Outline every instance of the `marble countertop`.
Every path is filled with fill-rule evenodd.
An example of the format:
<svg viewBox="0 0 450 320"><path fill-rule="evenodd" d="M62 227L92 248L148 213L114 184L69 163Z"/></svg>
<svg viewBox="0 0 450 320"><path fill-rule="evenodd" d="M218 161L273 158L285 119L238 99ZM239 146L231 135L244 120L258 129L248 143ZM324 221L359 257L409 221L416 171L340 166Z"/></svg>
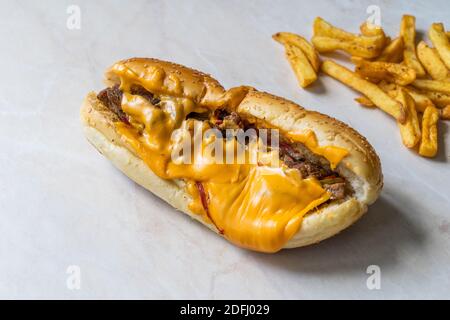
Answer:
<svg viewBox="0 0 450 320"><path fill-rule="evenodd" d="M361 108L353 100L355 93L324 75L310 91L299 89L280 46L270 38L276 31L291 31L310 37L313 18L319 15L339 26L355 31L367 17L366 9L371 5L379 6L383 26L389 35L397 35L402 13L416 15L418 30L425 31L432 22L441 21L450 26L446 1L324 1L283 1L275 5L273 1L132 1L59 1L3 0L0 4L0 71L0 217L0 298L188 298L249 298L298 299L323 298L450 298L450 162L449 122L440 124L440 153L435 160L424 159L403 147L396 124L382 112ZM386 184L381 197L357 224L332 239L307 248L284 251L274 255L259 254L236 248L186 216L179 213L125 177L85 141L79 121L79 107L87 91L102 89L103 70L116 60L135 56L148 56L173 61L210 73L226 87L246 84L290 99L308 108L326 113L347 123L365 135L381 156ZM370 265L380 271L380 289L370 286ZM81 21L72 20L79 12Z"/></svg>

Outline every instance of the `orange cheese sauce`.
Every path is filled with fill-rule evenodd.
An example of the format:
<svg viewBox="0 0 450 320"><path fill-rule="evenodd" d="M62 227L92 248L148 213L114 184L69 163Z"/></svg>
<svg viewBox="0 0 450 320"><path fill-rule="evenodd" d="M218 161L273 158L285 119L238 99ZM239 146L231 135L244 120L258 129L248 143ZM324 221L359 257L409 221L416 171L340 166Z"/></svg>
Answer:
<svg viewBox="0 0 450 320"><path fill-rule="evenodd" d="M213 181L204 184L209 200L209 213L211 218L227 239L239 246L254 250L265 252L275 252L281 249L284 245L299 229L304 215L308 212L329 199L329 194L323 190L317 181L310 179L301 179L298 170L289 170L285 172L280 168L275 169L264 167L252 166L243 180L235 183L217 183Z"/></svg>
<svg viewBox="0 0 450 320"><path fill-rule="evenodd" d="M319 146L318 143L317 138L314 132L309 130L304 133L289 132L287 135L289 137L294 141L303 143L306 147L314 153L322 156L326 158L330 162L330 166L333 171L343 158L348 155L348 151L342 148L334 146Z"/></svg>
<svg viewBox="0 0 450 320"><path fill-rule="evenodd" d="M324 190L316 179L303 179L298 171L281 167L271 167L254 164L229 164L211 163L202 152L192 153L192 164L174 163L170 152L177 146L172 137L172 133L186 124L186 117L190 112L197 111L195 104L187 98L179 98L161 97L160 109L154 106L142 97L124 93L122 103L122 110L132 117L131 125L116 122L116 128L123 138L156 175L164 179L182 179L187 183L186 189L193 199L189 208L194 212L202 215L206 221L215 225L225 238L238 246L262 252L275 252L281 249L299 229L304 215L330 198L329 193ZM332 146L320 147L312 130L306 134L288 134L291 139L302 142L312 151L327 158L334 168L347 154L346 150ZM123 91L130 87L130 82L141 84L139 75L123 66L116 66L116 71L121 78ZM145 88L152 88L162 81L161 71L155 69L152 75L143 80L146 84ZM201 182L208 203L206 209L202 204L202 199L196 187L196 182ZM172 78L173 91L179 91L177 79Z"/></svg>

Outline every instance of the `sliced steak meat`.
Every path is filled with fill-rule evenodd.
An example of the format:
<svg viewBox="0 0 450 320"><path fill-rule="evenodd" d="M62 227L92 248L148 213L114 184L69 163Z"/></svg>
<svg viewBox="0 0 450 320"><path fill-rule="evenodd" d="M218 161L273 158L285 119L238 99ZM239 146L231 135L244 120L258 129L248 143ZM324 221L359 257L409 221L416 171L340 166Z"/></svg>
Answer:
<svg viewBox="0 0 450 320"><path fill-rule="evenodd" d="M303 178L312 177L319 179L332 175L333 171L329 169L318 163L307 160L305 155L300 149L296 148L284 141L280 142L280 157L288 167L297 169L300 171Z"/></svg>
<svg viewBox="0 0 450 320"><path fill-rule="evenodd" d="M219 130L223 137L229 137L227 133L227 129L233 130L232 136L235 136L236 132L235 130L241 129L246 130L244 122L239 115L235 112L230 113L224 109L216 109L213 114L209 121L210 125L214 128Z"/></svg>
<svg viewBox="0 0 450 320"><path fill-rule="evenodd" d="M285 141L280 141L279 148L280 146L280 156L288 155L290 157L296 161L303 161L305 160L305 156L300 150L293 147L288 143Z"/></svg>
<svg viewBox="0 0 450 320"><path fill-rule="evenodd" d="M319 180L323 178L332 174L332 171L317 164L304 161L306 162L301 162L297 165L297 169L302 173L302 176L309 177L314 177L318 179Z"/></svg>
<svg viewBox="0 0 450 320"><path fill-rule="evenodd" d="M217 119L216 121L223 121L223 120L229 113L224 109L216 109L213 114L213 117Z"/></svg>
<svg viewBox="0 0 450 320"><path fill-rule="evenodd" d="M139 95L145 98L151 103L154 105L156 105L160 103L160 101L158 98L154 97L154 95L143 87L138 85L132 85L130 89L130 93L134 95Z"/></svg>
<svg viewBox="0 0 450 320"><path fill-rule="evenodd" d="M224 129L240 129L244 127L243 123L240 117L236 112L232 112L232 113L224 117L222 125Z"/></svg>
<svg viewBox="0 0 450 320"><path fill-rule="evenodd" d="M324 178L334 173L329 169L325 168L321 165L310 162L304 159L300 160L296 160L289 155L285 154L281 159L289 168L293 168L299 170L303 178L313 177L319 180Z"/></svg>
<svg viewBox="0 0 450 320"><path fill-rule="evenodd" d="M204 113L192 112L187 115L186 119L194 119L200 121L208 121L210 117L211 116L207 113Z"/></svg>
<svg viewBox="0 0 450 320"><path fill-rule="evenodd" d="M305 151L290 144L285 141L280 141L280 158L286 166L299 170L303 178L314 177L320 181L324 189L331 193L330 200L336 200L343 199L346 194L346 182L337 173L333 171L327 166L317 162L311 161L304 153ZM331 179L328 177L335 177Z"/></svg>
<svg viewBox="0 0 450 320"><path fill-rule="evenodd" d="M214 125L217 129L221 130L232 129L242 129L244 128L244 124L242 120L239 115L235 112L228 113L227 111L223 110L216 110L215 113L215 117L218 118L214 121Z"/></svg>
<svg viewBox="0 0 450 320"><path fill-rule="evenodd" d="M110 111L117 115L120 120L126 123L129 123L128 117L122 109L121 105L123 93L120 89L118 84L114 86L107 88L101 91L97 96L100 101L107 106ZM154 105L161 103L159 99L154 97L154 95L141 86L137 85L133 85L130 89L130 93L134 95L139 95L143 97L147 100Z"/></svg>
<svg viewBox="0 0 450 320"><path fill-rule="evenodd" d="M328 191L331 195L330 200L339 200L344 198L345 197L346 187L346 183L344 182L340 182L338 183L330 184L326 184L324 185L324 189Z"/></svg>
<svg viewBox="0 0 450 320"><path fill-rule="evenodd" d="M104 89L105 90L100 91L97 97L110 111L117 115L120 120L127 123L129 122L127 116L124 112L121 107L122 95L122 91L120 90L118 85L112 87Z"/></svg>

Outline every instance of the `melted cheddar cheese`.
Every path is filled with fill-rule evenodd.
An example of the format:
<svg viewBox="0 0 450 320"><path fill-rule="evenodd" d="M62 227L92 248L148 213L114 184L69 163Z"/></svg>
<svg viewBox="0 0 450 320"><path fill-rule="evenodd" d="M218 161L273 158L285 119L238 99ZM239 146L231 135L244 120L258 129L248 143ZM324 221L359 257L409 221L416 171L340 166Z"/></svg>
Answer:
<svg viewBox="0 0 450 320"><path fill-rule="evenodd" d="M344 157L348 155L348 151L342 148L334 146L324 146L322 147L318 145L317 137L313 131L309 130L304 133L290 132L286 135L294 141L303 143L306 147L314 153L318 155L322 156L327 159L330 163L330 167L334 170L339 163Z"/></svg>
<svg viewBox="0 0 450 320"><path fill-rule="evenodd" d="M200 108L188 97L180 97L180 82L173 74L165 84L164 70L152 67L151 72L139 73L131 70L121 63L112 69L121 78L121 87L123 91L122 108L132 119L131 124L116 123L116 128L123 138L156 175L164 179L183 179L186 183L186 190L192 196L191 211L202 215L206 221L215 225L220 233L230 241L239 246L262 252L275 252L281 249L299 229L304 215L330 198L330 194L324 190L316 179L302 179L298 171L281 166L275 167L263 166L256 164L225 164L215 163L203 152L193 151L191 164L179 163L171 157L172 152L179 142L173 139L174 130L184 129L189 131L196 120L185 118L189 113L204 111L204 106ZM302 142L312 151L327 158L334 168L348 152L333 146L320 147L313 131L304 134L288 134L291 139ZM166 92L171 92L171 96L159 95L161 102L157 108L143 97L128 93L131 85L136 83L157 94L161 86L165 86ZM201 183L203 198L197 187ZM207 201L207 208L201 201Z"/></svg>
<svg viewBox="0 0 450 320"><path fill-rule="evenodd" d="M265 252L274 252L280 250L289 239L298 231L304 215L309 211L328 200L330 196L321 186L318 182L312 179L301 179L299 172L295 170L284 170L280 168L275 169L266 167L252 166L243 180L235 183L218 183L211 181L204 184L209 200L209 215L218 229L222 231L225 237L232 242L242 247Z"/></svg>

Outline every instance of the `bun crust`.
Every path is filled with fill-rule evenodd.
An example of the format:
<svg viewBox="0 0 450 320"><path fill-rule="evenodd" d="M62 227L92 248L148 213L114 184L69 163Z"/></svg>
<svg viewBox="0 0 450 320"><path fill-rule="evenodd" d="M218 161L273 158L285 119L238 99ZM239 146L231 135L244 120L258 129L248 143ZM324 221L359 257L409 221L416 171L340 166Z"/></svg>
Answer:
<svg viewBox="0 0 450 320"><path fill-rule="evenodd" d="M345 148L350 152L335 170L350 183L354 193L343 200L333 202L305 215L299 230L283 248L291 248L300 247L319 242L338 233L358 220L367 210L368 205L374 202L380 193L383 182L379 158L366 139L342 122L322 114L307 110L290 101L251 88L246 91L246 95L236 107L238 113L284 131L302 131L306 129L313 129L320 145L332 145ZM187 214L219 234L214 226L201 218L201 216L189 210L188 204L192 201L191 197L185 190L183 180L164 180L155 175L115 130L114 122L118 120L114 113L108 110L97 98L96 93L92 92L86 96L81 109L81 119L84 126L86 137L93 146L127 176L177 209ZM137 73L152 65L164 69L166 78L174 72L181 80L182 86L182 94L188 96L205 105L223 98L225 91L218 82L206 74L178 65L153 59L137 58L123 61ZM119 80L110 70L106 75L108 85L117 84Z"/></svg>
<svg viewBox="0 0 450 320"><path fill-rule="evenodd" d="M149 73L151 76L156 68L165 72L157 74L161 79L155 83L155 86L151 88L146 88L150 91L157 91L163 94L172 94L177 96L188 97L200 105L208 105L220 100L225 93L225 89L221 86L219 82L205 73L176 64L151 58L132 58L120 62L112 66L105 74L105 84L111 85L120 83L119 79L114 72L116 69L124 66L137 75L139 78L144 79L149 77ZM172 85L173 77L180 80L180 84L179 89L175 89Z"/></svg>

